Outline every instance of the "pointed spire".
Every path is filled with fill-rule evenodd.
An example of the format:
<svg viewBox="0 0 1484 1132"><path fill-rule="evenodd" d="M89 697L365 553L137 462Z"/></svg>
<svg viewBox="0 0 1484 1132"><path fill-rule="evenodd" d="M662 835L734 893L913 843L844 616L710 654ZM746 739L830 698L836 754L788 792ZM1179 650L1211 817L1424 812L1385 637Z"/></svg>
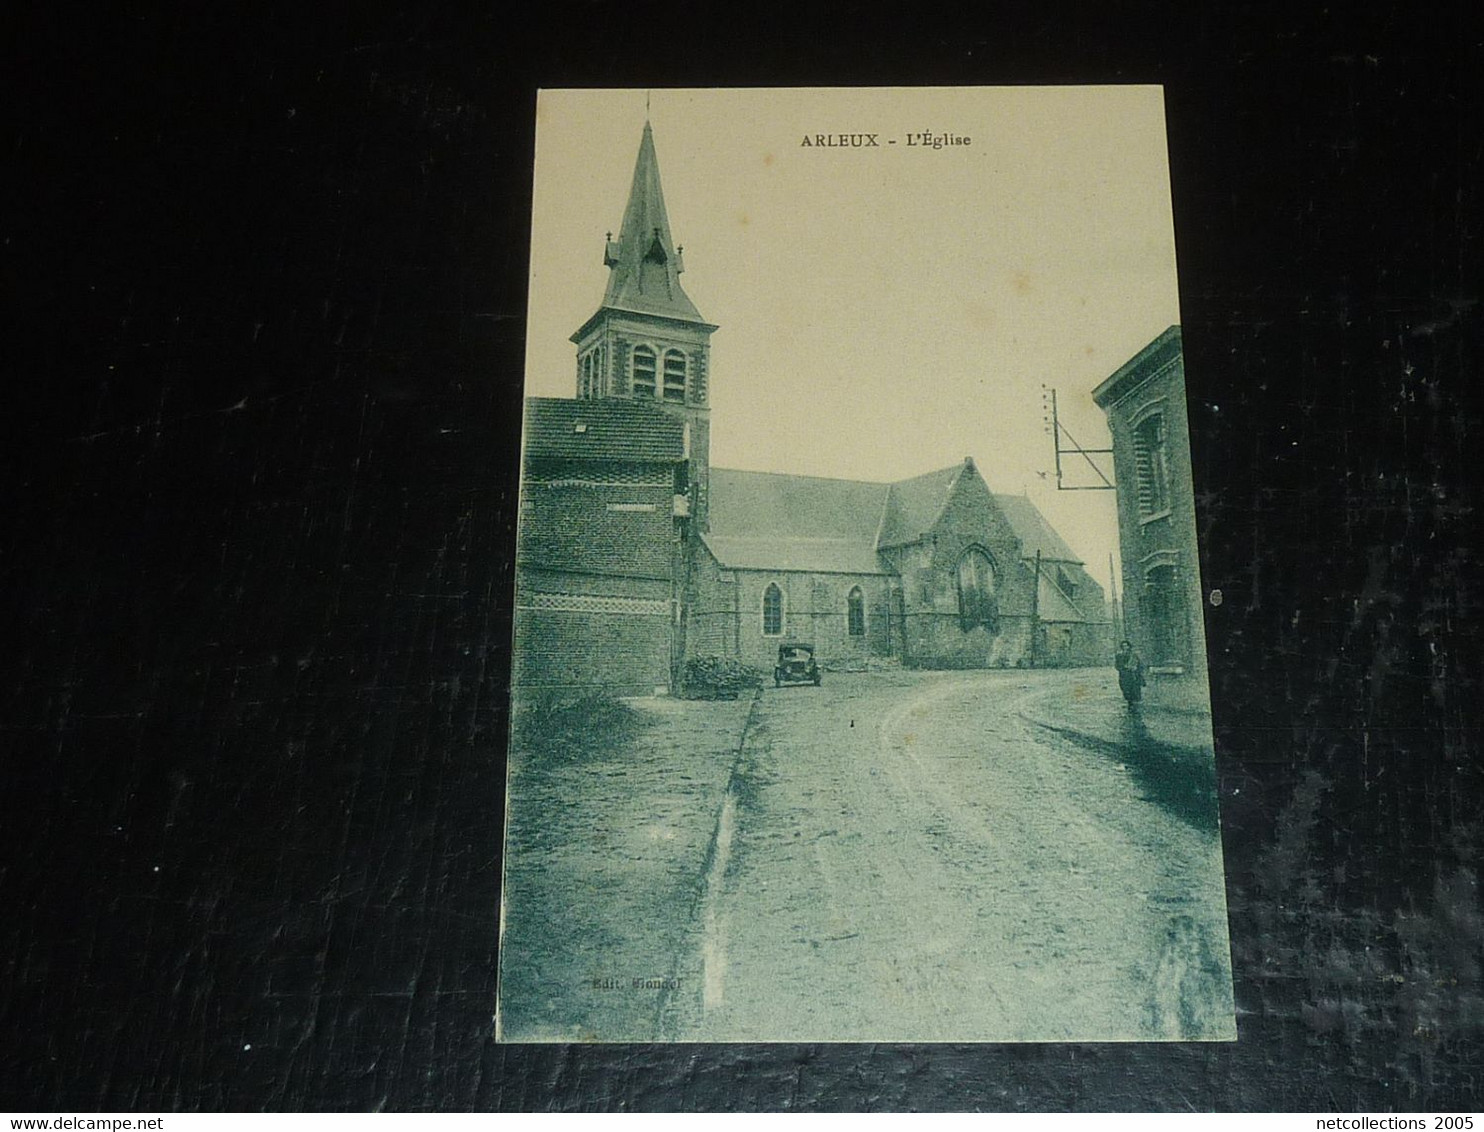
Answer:
<svg viewBox="0 0 1484 1132"><path fill-rule="evenodd" d="M679 276L684 267L671 235L650 122L646 120L635 166L631 190L616 243L610 235L605 247L604 262L611 272L602 306L665 316L691 322L705 322L680 285Z"/></svg>

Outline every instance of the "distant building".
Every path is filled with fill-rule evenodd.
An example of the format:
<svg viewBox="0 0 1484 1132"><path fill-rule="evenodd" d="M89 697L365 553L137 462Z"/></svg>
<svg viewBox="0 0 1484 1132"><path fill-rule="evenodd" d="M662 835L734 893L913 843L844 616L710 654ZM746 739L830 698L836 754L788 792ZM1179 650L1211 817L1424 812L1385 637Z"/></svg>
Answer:
<svg viewBox="0 0 1484 1132"><path fill-rule="evenodd" d="M1102 588L1026 497L993 494L971 460L892 484L711 468L709 454L710 334L718 328L704 319L681 287L682 254L671 238L651 128L646 122L621 230L603 249L610 277L601 306L571 338L577 347L576 399L534 398L527 400L520 532L517 550L515 686L647 693L677 684L691 656L730 656L768 670L784 640L811 641L826 666L888 656L917 667L1107 664L1112 644Z"/></svg>
<svg viewBox="0 0 1484 1132"><path fill-rule="evenodd" d="M1180 327L1172 325L1095 389L1092 397L1105 412L1112 437L1122 563L1124 635L1133 642L1154 677L1197 679L1203 689L1207 678L1183 361Z"/></svg>
<svg viewBox="0 0 1484 1132"><path fill-rule="evenodd" d="M960 464L896 483L861 482L781 474L712 469L712 518L696 563L690 621L693 648L765 666L785 638L812 641L827 661L842 662L889 655L913 666L946 668L1102 663L1110 653L1102 590L1026 497L992 494L971 459ZM1041 564L1040 594L1033 589L1038 550ZM1033 622L1041 626L1033 655Z"/></svg>

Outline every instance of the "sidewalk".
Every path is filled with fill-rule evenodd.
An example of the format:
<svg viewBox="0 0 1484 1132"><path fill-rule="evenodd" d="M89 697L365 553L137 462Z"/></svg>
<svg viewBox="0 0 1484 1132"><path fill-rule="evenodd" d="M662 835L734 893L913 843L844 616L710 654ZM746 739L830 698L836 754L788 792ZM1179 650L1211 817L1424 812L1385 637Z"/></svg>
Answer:
<svg viewBox="0 0 1484 1132"><path fill-rule="evenodd" d="M735 701L689 701L664 697L623 700L640 724L637 732L598 746L585 758L561 764L521 766L513 753L505 870L505 897L500 998L502 1038L508 1041L665 1040L671 1012L670 999L697 996L701 977L695 912L704 887L704 869L753 698L750 692Z"/></svg>
<svg viewBox="0 0 1484 1132"><path fill-rule="evenodd" d="M1024 703L1019 712L1024 719L1113 761L1133 776L1147 798L1194 826L1215 836L1217 825L1216 773L1210 714L1187 690L1150 680L1143 703L1135 710L1124 703L1111 669L1090 669L1079 675L1086 677L1050 689Z"/></svg>
<svg viewBox="0 0 1484 1132"><path fill-rule="evenodd" d="M1190 757L1212 758L1214 754L1209 710L1204 701L1184 689L1154 677L1146 688L1144 700L1137 709L1129 709L1118 689L1116 677L1111 669L1086 669L1086 680L1075 683L1068 694L1050 694L1034 699L1020 710L1022 717L1041 726L1100 747L1121 749L1151 744Z"/></svg>

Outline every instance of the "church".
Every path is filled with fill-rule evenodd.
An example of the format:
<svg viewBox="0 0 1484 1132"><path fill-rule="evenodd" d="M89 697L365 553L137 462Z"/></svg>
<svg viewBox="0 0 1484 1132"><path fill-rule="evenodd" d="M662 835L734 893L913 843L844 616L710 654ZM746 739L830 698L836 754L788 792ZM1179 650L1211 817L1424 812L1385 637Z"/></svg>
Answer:
<svg viewBox="0 0 1484 1132"><path fill-rule="evenodd" d="M931 669L1106 664L1112 652L1111 621L1102 588L1026 496L994 493L971 458L906 480L871 482L716 468L710 464L710 337L718 327L704 318L682 288L683 248L672 241L651 125L646 121L619 235L604 242L607 288L596 312L576 330L575 398L527 398L516 571L514 686L517 691L655 693L680 688L688 660L723 656L769 671L783 642L810 642L826 670L884 662Z"/></svg>

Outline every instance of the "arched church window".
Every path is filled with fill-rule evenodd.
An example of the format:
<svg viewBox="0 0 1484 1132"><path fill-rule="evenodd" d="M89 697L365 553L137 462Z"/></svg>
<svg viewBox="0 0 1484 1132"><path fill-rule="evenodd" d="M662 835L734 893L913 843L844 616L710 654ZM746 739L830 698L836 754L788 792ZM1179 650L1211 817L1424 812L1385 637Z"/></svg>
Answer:
<svg viewBox="0 0 1484 1132"><path fill-rule="evenodd" d="M956 572L961 628L966 631L982 625L993 635L999 632L999 613L996 593L997 577L992 559L980 548L972 547L960 558Z"/></svg>
<svg viewBox="0 0 1484 1132"><path fill-rule="evenodd" d="M859 586L854 586L847 595L847 616L848 634L853 637L861 637L865 635L865 606L863 592Z"/></svg>
<svg viewBox="0 0 1484 1132"><path fill-rule="evenodd" d="M632 368L633 377L632 384L635 397L643 396L654 397L656 392L656 355L653 349L641 345L634 348Z"/></svg>
<svg viewBox="0 0 1484 1132"><path fill-rule="evenodd" d="M764 591L762 606L762 631L765 636L777 636L782 634L784 621L784 601L782 591L776 583L770 583Z"/></svg>
<svg viewBox="0 0 1484 1132"><path fill-rule="evenodd" d="M686 386L686 358L680 350L670 350L665 353L663 369L663 396L666 401L684 401Z"/></svg>

